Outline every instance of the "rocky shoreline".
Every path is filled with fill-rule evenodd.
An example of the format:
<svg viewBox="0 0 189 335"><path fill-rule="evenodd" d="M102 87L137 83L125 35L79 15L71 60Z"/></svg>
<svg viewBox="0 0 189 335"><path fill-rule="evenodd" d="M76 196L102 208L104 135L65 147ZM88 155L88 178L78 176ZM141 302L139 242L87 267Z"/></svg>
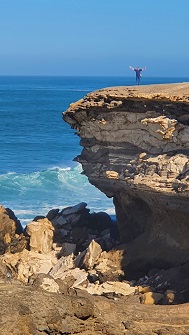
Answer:
<svg viewBox="0 0 189 335"><path fill-rule="evenodd" d="M11 209L0 208L0 284L1 304L0 335L43 335L47 334L58 335L78 334L89 335L98 334L115 335L164 334L184 335L189 334L188 312L189 308L189 180L189 83L164 85L154 85L138 87L119 87L103 89L89 94L79 101L70 105L63 117L77 133L81 140L82 152L77 158L90 182L107 195L113 198L117 219L115 223L106 212L90 213L86 203L75 204L62 210L52 209L44 216L35 217L24 230Z"/></svg>
<svg viewBox="0 0 189 335"><path fill-rule="evenodd" d="M119 239L116 223L112 221L108 214L101 212L91 214L85 202L62 210L54 209L50 210L45 217L38 216L23 230L19 221L11 210L0 207L0 236L1 246L0 269L1 319L0 334L43 334L118 334L166 334L174 330L174 334L185 334L189 330L189 326L183 313L189 300L188 281L188 269L179 267L166 270L158 269L152 269L142 277L127 278L127 273L123 270L122 261L125 250ZM175 320L172 316L165 328L160 319L165 308L167 313L176 313L180 323L180 327L174 326ZM154 310L156 321L151 322L151 311L147 306L158 308ZM16 322L18 327L13 327L14 317L18 318ZM148 320L146 325L143 321L143 313ZM140 322L136 314L141 316ZM177 311L178 306L184 306ZM183 315L178 316L181 310Z"/></svg>

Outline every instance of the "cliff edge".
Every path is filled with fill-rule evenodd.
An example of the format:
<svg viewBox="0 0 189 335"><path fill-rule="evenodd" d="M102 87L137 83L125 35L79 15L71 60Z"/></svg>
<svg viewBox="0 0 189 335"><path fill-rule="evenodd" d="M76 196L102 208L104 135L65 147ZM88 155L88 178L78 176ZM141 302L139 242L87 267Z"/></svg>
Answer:
<svg viewBox="0 0 189 335"><path fill-rule="evenodd" d="M126 252L123 261L123 268L136 272L145 271L152 268L167 268L187 263L189 259L189 207L188 203L189 197L189 83L173 84L106 88L90 93L76 103L71 104L67 111L63 113L63 118L70 126L76 130L81 139L80 144L84 148L76 160L82 164L83 170L90 182L107 195L113 198L116 212L120 235L120 239Z"/></svg>

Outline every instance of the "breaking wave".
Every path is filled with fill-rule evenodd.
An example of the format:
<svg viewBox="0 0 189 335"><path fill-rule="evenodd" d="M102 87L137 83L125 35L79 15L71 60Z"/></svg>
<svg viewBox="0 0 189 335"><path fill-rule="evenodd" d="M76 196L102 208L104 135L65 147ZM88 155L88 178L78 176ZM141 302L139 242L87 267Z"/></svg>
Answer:
<svg viewBox="0 0 189 335"><path fill-rule="evenodd" d="M89 183L87 177L81 174L82 170L81 165L76 165L78 166L64 168L56 167L50 168L46 170L34 172L27 174L21 174L13 172L8 172L10 173L0 175L0 202L4 207L8 207L12 209L20 220L23 225L27 224L30 221L37 215L46 215L50 209L55 208L61 209L68 206L71 206L83 201L87 203L89 209L94 212L101 211L105 211L110 214L114 215L114 207L112 203L112 199L107 198L103 193Z"/></svg>

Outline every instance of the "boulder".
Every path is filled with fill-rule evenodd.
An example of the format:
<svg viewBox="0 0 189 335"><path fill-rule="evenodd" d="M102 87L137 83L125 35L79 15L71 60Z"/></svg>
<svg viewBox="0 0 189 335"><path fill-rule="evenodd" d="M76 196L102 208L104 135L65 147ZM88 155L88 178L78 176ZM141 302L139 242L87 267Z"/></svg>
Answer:
<svg viewBox="0 0 189 335"><path fill-rule="evenodd" d="M142 304L152 305L154 304L158 304L163 298L164 297L163 294L154 292L147 292L143 294L141 301Z"/></svg>
<svg viewBox="0 0 189 335"><path fill-rule="evenodd" d="M27 225L26 230L27 235L30 237L29 246L30 246L30 250L33 251L41 253L47 253L51 251L53 246L53 239L54 229L51 222L46 218L45 219L41 219L37 221L33 221Z"/></svg>
<svg viewBox="0 0 189 335"><path fill-rule="evenodd" d="M101 246L96 242L93 239L91 243L90 243L85 255L82 263L82 267L88 270L94 267L94 266L97 262L102 252Z"/></svg>
<svg viewBox="0 0 189 335"><path fill-rule="evenodd" d="M62 216L67 216L71 214L75 214L83 211L83 209L84 211L87 205L87 203L83 202L80 203L74 206L68 207L63 209L61 213Z"/></svg>
<svg viewBox="0 0 189 335"><path fill-rule="evenodd" d="M0 254L4 254L7 250L14 253L22 251L26 246L27 242L26 238L23 234L23 230L21 226L20 222L16 217L13 211L8 208L5 209L4 207L0 205Z"/></svg>

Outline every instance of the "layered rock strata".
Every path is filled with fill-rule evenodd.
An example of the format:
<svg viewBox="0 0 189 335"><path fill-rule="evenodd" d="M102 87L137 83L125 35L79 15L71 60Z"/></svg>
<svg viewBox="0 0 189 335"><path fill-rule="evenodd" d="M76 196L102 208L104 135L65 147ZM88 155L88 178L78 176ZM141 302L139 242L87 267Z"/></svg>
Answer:
<svg viewBox="0 0 189 335"><path fill-rule="evenodd" d="M189 259L189 207L188 203L189 197L189 83L179 83L181 84L158 85L135 87L115 87L103 89L89 94L77 102L70 105L69 109L63 114L63 119L75 128L81 139L80 143L83 148L81 155L76 160L82 164L83 170L90 182L98 188L114 201L121 241L126 251L123 263L124 269L135 271L145 271L153 267L164 268L186 263Z"/></svg>

